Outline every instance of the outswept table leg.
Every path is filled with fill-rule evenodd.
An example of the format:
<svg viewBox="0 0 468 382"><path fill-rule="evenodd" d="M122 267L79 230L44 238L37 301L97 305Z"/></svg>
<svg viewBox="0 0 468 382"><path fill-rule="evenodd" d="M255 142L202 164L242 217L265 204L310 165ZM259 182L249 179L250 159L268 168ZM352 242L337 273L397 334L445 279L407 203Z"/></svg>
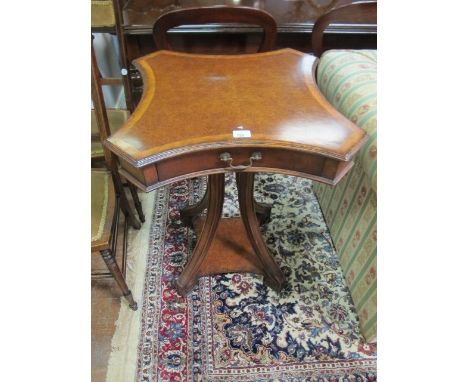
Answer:
<svg viewBox="0 0 468 382"><path fill-rule="evenodd" d="M215 235L222 212L224 197L224 174L216 174L208 176L208 185L206 194L209 194L209 197L205 195L203 199L207 198L207 215L200 235L194 250L179 278L176 280L175 285L179 293L184 296L194 287L198 279L198 271L208 253L208 250ZM200 202L197 206L199 207Z"/></svg>
<svg viewBox="0 0 468 382"><path fill-rule="evenodd" d="M269 252L261 234L256 214L254 197L253 193L254 189L254 173L246 172L237 172L236 178L239 196L239 201L240 213L248 236L255 253L263 267L264 275L264 282L276 291L279 292L284 284L285 278L281 270Z"/></svg>
<svg viewBox="0 0 468 382"><path fill-rule="evenodd" d="M183 224L189 226L193 228L194 219L202 213L204 209L206 209L208 205L209 194L207 189L204 194L201 200L197 203L180 210L180 216ZM270 204L258 202L254 200L254 204L255 210L260 226L266 223L270 220L271 210L272 206Z"/></svg>
<svg viewBox="0 0 468 382"><path fill-rule="evenodd" d="M203 197L199 202L180 211L181 220L182 220L184 224L193 227L193 219L202 213L204 209L208 207L209 197L209 188L207 187Z"/></svg>
<svg viewBox="0 0 468 382"><path fill-rule="evenodd" d="M269 204L258 202L254 200L254 207L257 218L260 226L261 226L268 222L270 219L271 210L272 206Z"/></svg>

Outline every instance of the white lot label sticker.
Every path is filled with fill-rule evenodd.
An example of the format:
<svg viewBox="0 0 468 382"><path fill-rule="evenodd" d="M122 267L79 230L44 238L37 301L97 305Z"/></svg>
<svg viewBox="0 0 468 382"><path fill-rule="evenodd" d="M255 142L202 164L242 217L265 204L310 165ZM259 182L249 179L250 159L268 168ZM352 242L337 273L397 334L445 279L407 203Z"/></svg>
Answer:
<svg viewBox="0 0 468 382"><path fill-rule="evenodd" d="M236 138L244 138L251 137L251 133L250 130L234 130L233 133L233 137Z"/></svg>

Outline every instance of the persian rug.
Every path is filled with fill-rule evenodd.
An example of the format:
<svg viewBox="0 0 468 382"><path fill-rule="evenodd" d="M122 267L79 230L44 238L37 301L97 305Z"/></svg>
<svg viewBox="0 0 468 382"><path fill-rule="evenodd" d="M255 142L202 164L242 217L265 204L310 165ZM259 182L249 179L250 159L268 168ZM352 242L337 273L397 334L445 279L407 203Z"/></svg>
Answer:
<svg viewBox="0 0 468 382"><path fill-rule="evenodd" d="M330 237L312 188L312 182L301 178L280 175L258 174L255 183L255 195L258 202L273 203L270 222L265 225L263 234L267 245L287 278L286 286L279 294L264 285L260 275L248 274L226 274L200 278L199 283L186 298L182 298L173 287L172 281L178 277L196 242L195 232L181 223L179 210L198 201L203 194L206 182L204 178L183 181L155 193L152 223L149 229L150 238L139 306L140 316L136 315L131 319L140 321L127 333L120 319L116 330L121 338L113 342L113 348L122 353L125 342L129 347L130 357L111 356L107 380L115 382L132 374L132 380L139 382L180 381L232 382L301 381L376 381L376 345L365 343L359 331L359 322ZM227 189L223 212L224 218L238 215L237 195L233 175L226 175ZM125 372L116 370L118 363L134 362Z"/></svg>

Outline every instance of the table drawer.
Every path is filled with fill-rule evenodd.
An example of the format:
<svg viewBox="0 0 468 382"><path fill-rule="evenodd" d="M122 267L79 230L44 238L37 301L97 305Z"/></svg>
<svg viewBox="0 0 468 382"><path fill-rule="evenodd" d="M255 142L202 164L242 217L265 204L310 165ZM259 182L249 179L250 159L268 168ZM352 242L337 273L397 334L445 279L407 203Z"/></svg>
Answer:
<svg viewBox="0 0 468 382"><path fill-rule="evenodd" d="M353 163L325 157L321 155L292 150L271 148L227 148L188 153L157 162L140 168L135 168L129 164L124 162L122 164L124 176L129 177L143 189L149 191L155 188L181 179L230 171L271 172L281 173L304 177L330 184L336 184L349 169Z"/></svg>

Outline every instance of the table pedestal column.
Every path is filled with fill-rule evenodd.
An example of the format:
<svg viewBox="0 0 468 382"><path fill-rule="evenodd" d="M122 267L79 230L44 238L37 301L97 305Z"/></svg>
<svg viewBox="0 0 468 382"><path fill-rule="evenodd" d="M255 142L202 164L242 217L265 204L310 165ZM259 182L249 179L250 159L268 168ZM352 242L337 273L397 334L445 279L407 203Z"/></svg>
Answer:
<svg viewBox="0 0 468 382"><path fill-rule="evenodd" d="M243 272L262 274L267 285L279 293L285 281L284 275L274 260L263 240L260 230L260 224L269 219L270 207L265 204L256 203L253 196L254 184L254 173L238 172L236 176L238 190L241 219L237 218L221 219L224 196L224 174L209 175L208 180L208 186L205 195L199 203L180 212L183 220L187 223L192 223L197 233L197 244L184 269L175 284L179 293L184 296L194 287L200 276L224 273ZM205 219L193 219L207 207L207 215Z"/></svg>

